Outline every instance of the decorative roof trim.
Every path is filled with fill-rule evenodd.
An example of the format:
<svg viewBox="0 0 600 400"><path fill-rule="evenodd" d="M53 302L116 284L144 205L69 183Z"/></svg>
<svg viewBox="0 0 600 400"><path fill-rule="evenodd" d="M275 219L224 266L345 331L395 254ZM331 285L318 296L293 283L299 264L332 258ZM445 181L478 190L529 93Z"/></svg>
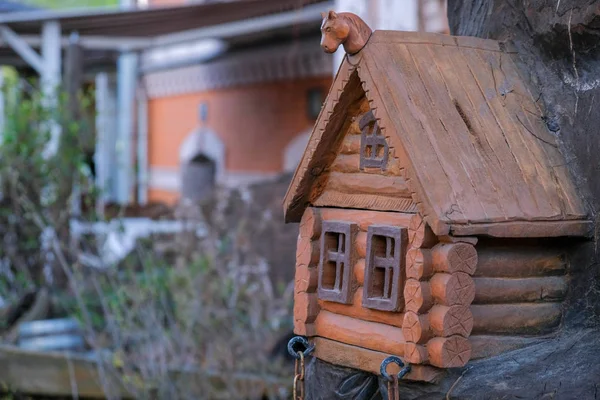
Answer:
<svg viewBox="0 0 600 400"><path fill-rule="evenodd" d="M149 98L156 98L167 97L252 84L313 77L329 76L333 75L333 63L330 57L323 53L317 43L310 41L271 47L258 50L241 52L210 63L178 68L165 71L147 73L144 78Z"/></svg>
<svg viewBox="0 0 600 400"><path fill-rule="evenodd" d="M310 180L315 178L318 173L308 173L309 168L313 162L315 155L315 151L318 147L332 117L347 84L351 79L353 74L356 73L356 68L350 64L347 57L345 57L338 71L326 100L312 132L308 143L299 165L296 170L290 185L284 199L284 213L286 222L299 222L303 212L309 201L306 195L302 193L302 189L312 185Z"/></svg>

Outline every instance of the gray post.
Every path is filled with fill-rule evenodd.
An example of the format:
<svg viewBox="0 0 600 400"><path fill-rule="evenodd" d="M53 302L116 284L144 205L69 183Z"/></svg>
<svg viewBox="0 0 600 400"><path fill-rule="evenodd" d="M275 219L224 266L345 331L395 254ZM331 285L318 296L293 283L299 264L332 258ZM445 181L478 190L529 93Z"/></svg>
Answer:
<svg viewBox="0 0 600 400"><path fill-rule="evenodd" d="M117 64L117 78L118 90L117 94L118 110L118 135L117 144L118 183L117 202L123 205L129 203L132 192L133 163L132 162L132 135L134 127L133 121L135 100L135 92L137 77L137 55L132 52L124 52L119 57Z"/></svg>
<svg viewBox="0 0 600 400"><path fill-rule="evenodd" d="M53 108L58 104L57 92L61 81L61 29L59 21L48 21L43 24L42 29L42 43L41 50L44 65L41 76L42 84L42 91L48 107ZM51 138L46 151L47 155L54 155L58 149L60 138L60 127L57 121L51 121Z"/></svg>
<svg viewBox="0 0 600 400"><path fill-rule="evenodd" d="M148 159L147 155L148 149L148 106L147 95L144 88L140 88L138 91L137 108L137 125L138 129L137 144L138 180L138 200L139 204L144 205L148 202L148 189L147 185L148 175Z"/></svg>

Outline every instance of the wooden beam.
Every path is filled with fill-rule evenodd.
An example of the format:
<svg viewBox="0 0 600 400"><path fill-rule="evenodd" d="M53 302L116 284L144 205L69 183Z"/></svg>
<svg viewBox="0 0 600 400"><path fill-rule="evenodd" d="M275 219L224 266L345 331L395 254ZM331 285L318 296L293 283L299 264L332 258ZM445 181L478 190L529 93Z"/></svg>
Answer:
<svg viewBox="0 0 600 400"><path fill-rule="evenodd" d="M6 25L0 25L0 33L4 41L24 60L33 68L35 69L38 74L42 75L44 70L44 62L41 56L34 50L18 35Z"/></svg>

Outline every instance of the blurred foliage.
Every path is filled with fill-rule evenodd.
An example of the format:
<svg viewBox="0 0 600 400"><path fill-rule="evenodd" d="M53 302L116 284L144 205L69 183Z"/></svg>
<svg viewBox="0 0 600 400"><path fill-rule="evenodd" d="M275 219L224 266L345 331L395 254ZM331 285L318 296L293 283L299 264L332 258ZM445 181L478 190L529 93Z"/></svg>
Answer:
<svg viewBox="0 0 600 400"><path fill-rule="evenodd" d="M17 296L30 285L36 287L46 284L56 276L52 260L47 260L40 250L44 245L41 239L44 227L50 225L61 235L66 235L71 211L69 206L74 185L86 186L84 155L81 150L82 140L90 135L93 126L91 120L73 120L67 106L67 96L59 91L55 99L44 98L36 87L37 81L30 82L9 77L5 79L3 89L5 116L0 148L0 193L0 236L2 240L0 247L0 295ZM89 106L91 94L79 95L79 104L84 108ZM50 143L54 131L60 138L57 142L59 150L52 153Z"/></svg>
<svg viewBox="0 0 600 400"><path fill-rule="evenodd" d="M84 110L73 110L74 104L62 93L54 102L40 94L36 83L9 78L4 84L5 118L0 153L0 239L0 298L7 303L15 302L25 294L43 287L49 289L53 297L53 316L75 315L84 327L87 344L104 362L98 364L99 377L109 399L117 398L111 392L108 376L115 376L136 398L183 399L211 398L282 398L290 395L281 382L291 383L291 365L284 369L282 358L272 356L272 349L291 328L292 289L276 291L271 281L269 265L249 243L257 228L253 221L257 210L238 202L236 220L232 222L229 207L211 207L209 219L200 204L190 205L177 216L191 228L174 235L155 235L139 241L132 252L118 264L104 264L101 250L107 234L100 232L75 237L70 230L74 183L82 189L88 202L78 220L96 222L93 187L84 159L85 144L94 129L89 110L93 93L79 94L76 104ZM60 129L60 141L56 153L47 153L55 129ZM237 376L253 377L252 385L237 385ZM265 233L271 217L265 211L262 223ZM215 204L229 204L227 199L217 198ZM209 228L198 231L200 224Z"/></svg>

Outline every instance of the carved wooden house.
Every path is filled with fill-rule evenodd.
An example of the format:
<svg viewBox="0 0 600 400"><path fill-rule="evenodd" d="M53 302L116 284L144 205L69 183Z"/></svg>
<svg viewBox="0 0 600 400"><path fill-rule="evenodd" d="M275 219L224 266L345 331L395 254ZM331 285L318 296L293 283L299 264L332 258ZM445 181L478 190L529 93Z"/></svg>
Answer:
<svg viewBox="0 0 600 400"><path fill-rule="evenodd" d="M534 95L515 65L515 55L496 41L443 35L376 30L360 53L345 56L284 201L287 222L300 222L296 270L294 320L295 334L307 336L316 343L315 356L327 362L378 373L381 361L388 355L399 355L414 366L407 379L432 380L440 368L464 366L468 361L517 348L559 328L562 316L561 302L567 290L568 276L565 237L588 236L592 225L553 136L546 127Z"/></svg>

